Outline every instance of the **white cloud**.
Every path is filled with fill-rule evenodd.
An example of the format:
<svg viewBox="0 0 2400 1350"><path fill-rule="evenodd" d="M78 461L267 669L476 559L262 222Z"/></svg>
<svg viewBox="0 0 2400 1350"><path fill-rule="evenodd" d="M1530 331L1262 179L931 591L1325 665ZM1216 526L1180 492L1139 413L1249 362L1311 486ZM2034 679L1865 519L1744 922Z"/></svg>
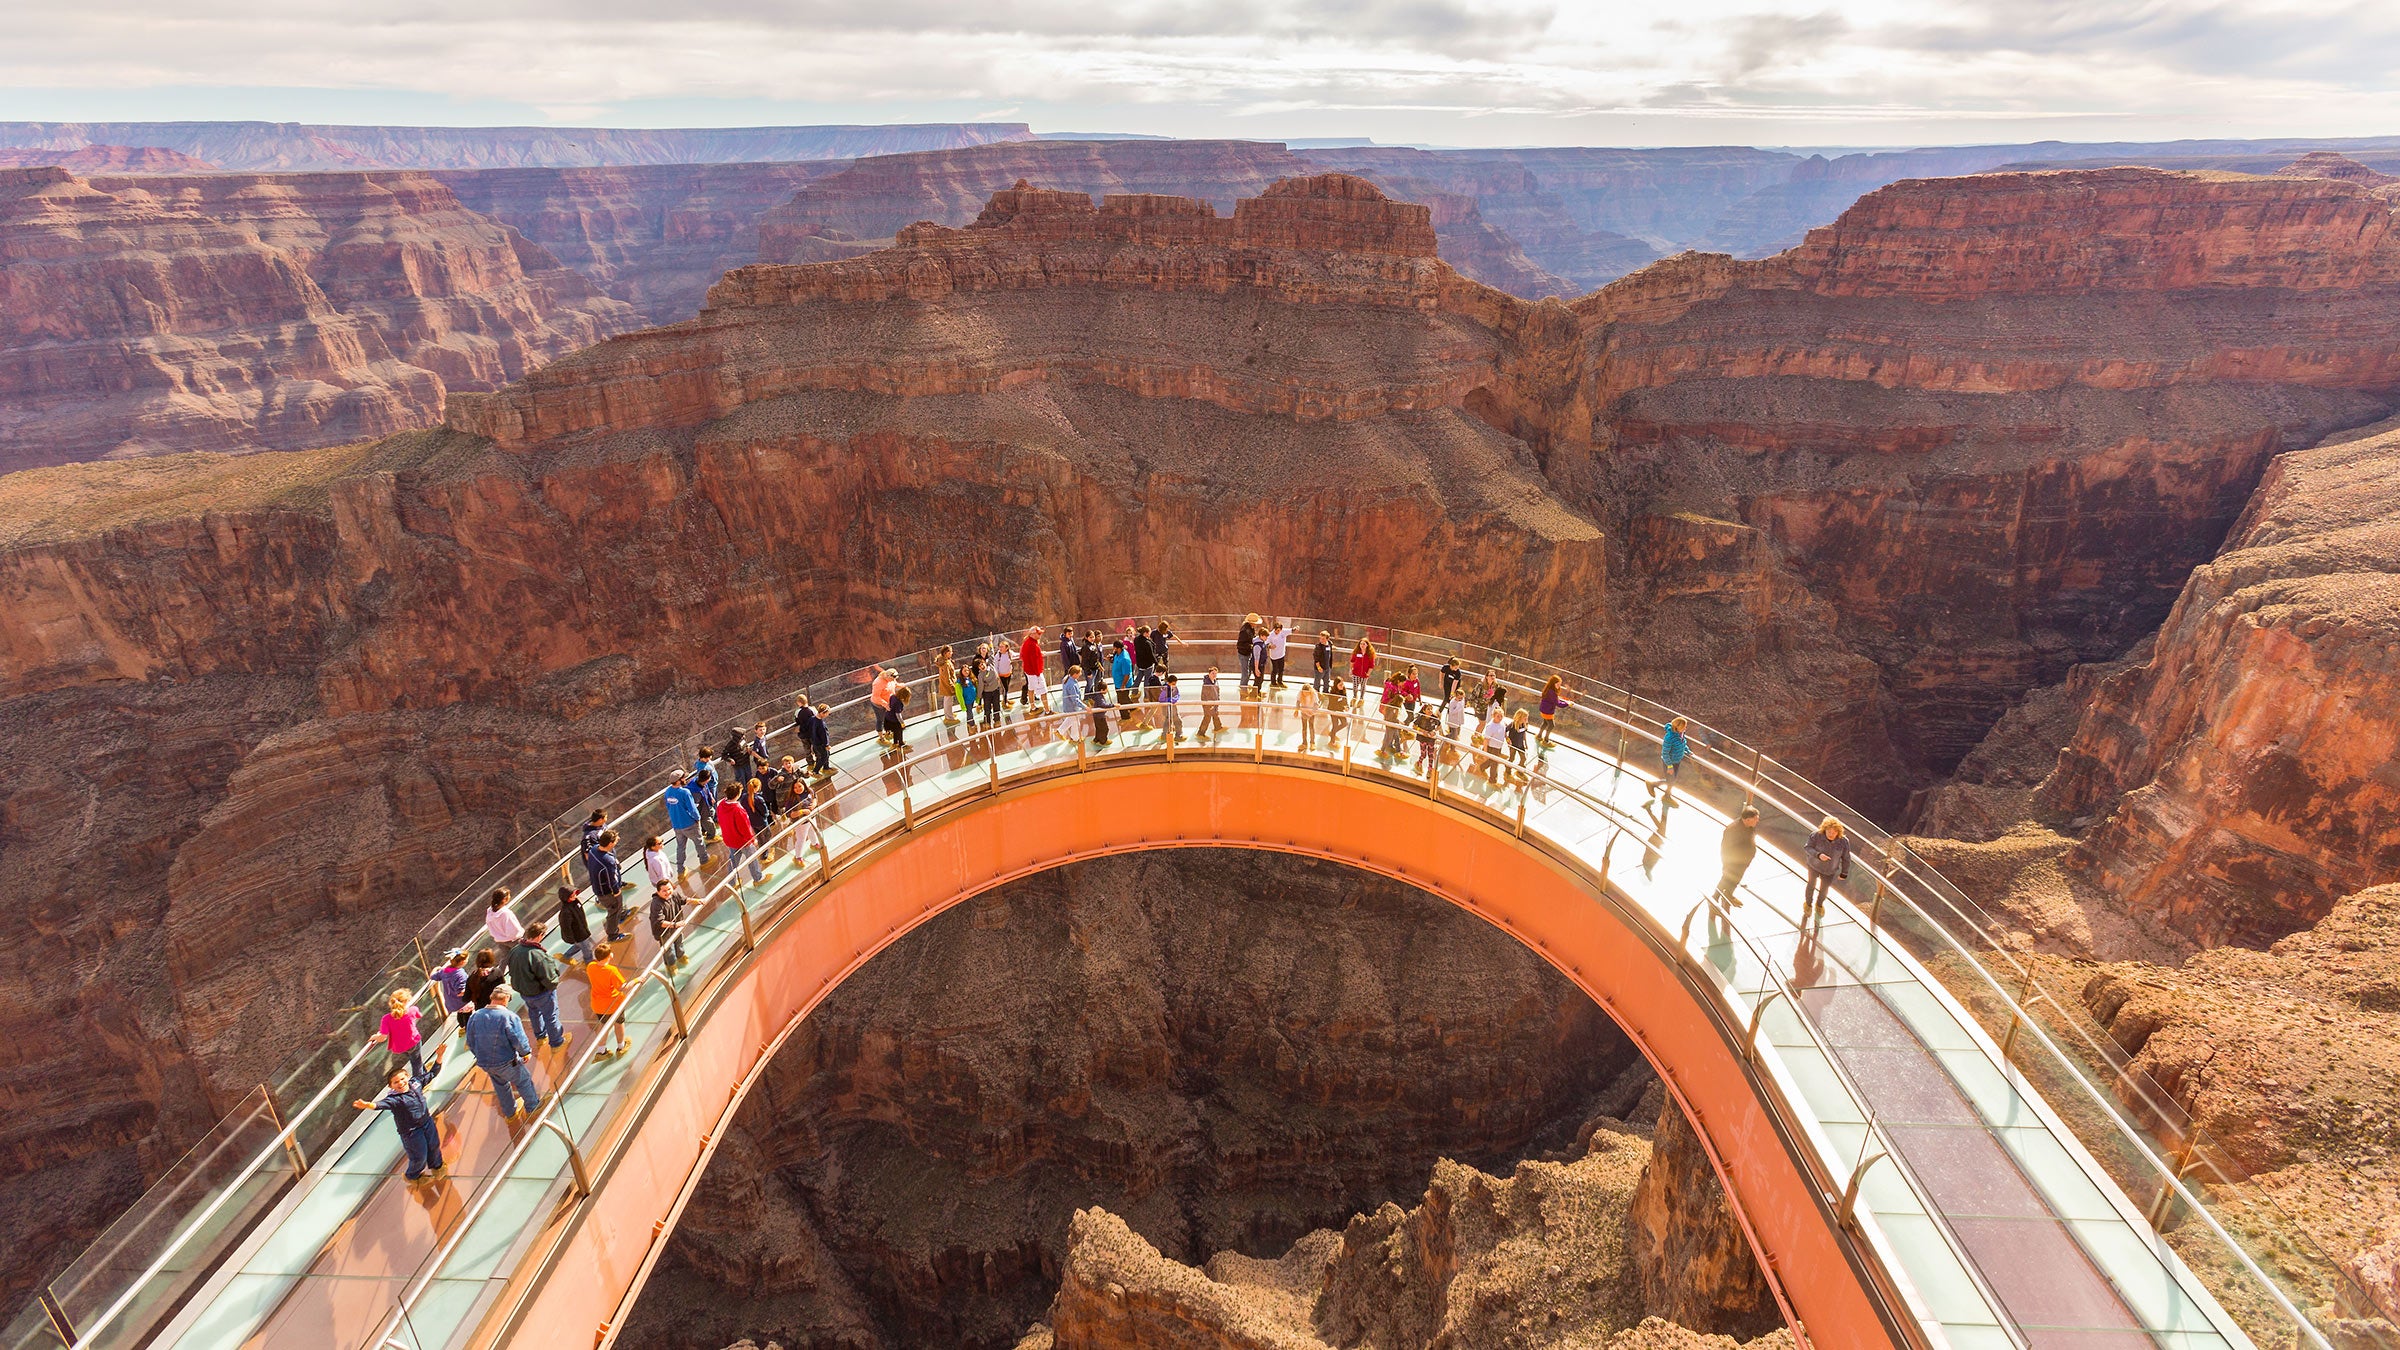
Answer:
<svg viewBox="0 0 2400 1350"><path fill-rule="evenodd" d="M2400 7L2340 0L1684 0L1672 6L1544 0L998 0L685 0L672 8L644 0L87 0L16 0L0 55L0 117L278 116L294 120L368 120L339 110L457 107L559 122L956 120L1007 108L1042 125L1192 134L1352 134L1454 143L1548 140L1890 143L2060 135L2367 134L2400 130L2400 101L2386 79L2400 53Z"/></svg>

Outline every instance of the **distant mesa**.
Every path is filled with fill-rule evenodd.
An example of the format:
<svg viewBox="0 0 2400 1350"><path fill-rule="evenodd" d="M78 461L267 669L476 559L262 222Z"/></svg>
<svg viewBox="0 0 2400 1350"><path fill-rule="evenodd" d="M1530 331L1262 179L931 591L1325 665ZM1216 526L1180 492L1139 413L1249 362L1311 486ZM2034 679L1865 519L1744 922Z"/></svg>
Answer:
<svg viewBox="0 0 2400 1350"><path fill-rule="evenodd" d="M57 167L79 175L102 174L172 174L212 172L218 167L212 163L169 148L154 146L86 145L70 149L15 147L0 147L0 168Z"/></svg>
<svg viewBox="0 0 2400 1350"><path fill-rule="evenodd" d="M2400 184L2400 177L2385 174L2337 152L2317 151L2303 155L2275 173L2277 177L2334 179L2379 188Z"/></svg>

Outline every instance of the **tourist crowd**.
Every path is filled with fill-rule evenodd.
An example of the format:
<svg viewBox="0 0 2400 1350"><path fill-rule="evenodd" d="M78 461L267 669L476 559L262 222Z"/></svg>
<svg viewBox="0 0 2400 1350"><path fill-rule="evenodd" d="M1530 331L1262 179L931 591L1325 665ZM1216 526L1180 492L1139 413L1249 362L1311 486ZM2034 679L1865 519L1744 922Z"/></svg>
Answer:
<svg viewBox="0 0 2400 1350"><path fill-rule="evenodd" d="M1327 751L1345 739L1375 740L1379 762L1429 776L1467 761L1488 785L1535 782L1569 699L1559 676L1550 675L1530 702L1513 708L1503 665L1471 670L1454 654L1436 668L1386 659L1367 636L1339 645L1328 630L1305 642L1286 621L1251 613L1235 633L1231 676L1215 663L1195 671L1175 668L1185 643L1169 621L1131 624L1121 633L1036 626L981 642L969 653L945 645L930 656L932 701L946 727L995 728L1010 716L1062 716L1068 733L1105 748L1114 731L1151 730L1181 742L1187 700L1199 709L1193 738L1207 744L1227 734L1227 708L1279 703L1288 689L1304 752ZM531 1117L543 1100L530 1068L539 1045L563 1052L569 1039L559 1008L560 988L571 971L586 980L589 1015L605 1024L643 981L630 975L634 888L607 810L594 810L576 849L585 887L558 883L552 917L526 922L507 887L489 893L483 920L488 946L451 950L429 983L512 1126ZM761 884L770 841L823 848L814 817L818 789L832 774L830 705L802 700L792 714L795 753L772 754L767 722L740 727L672 772L662 797L667 833L644 836L635 857L648 890L645 918L669 974L684 966L685 881L723 848L727 875ZM392 1056L384 1092L354 1105L393 1116L412 1181L445 1173L438 1126L423 1089L441 1069L442 1056L426 1054L425 1011L409 990L393 991L374 1037ZM895 667L877 667L869 678L868 701L880 746L890 755L907 749L912 691ZM1828 818L1804 846L1808 914L1820 912L1833 880L1847 878L1851 848L1840 822ZM1712 899L1730 906L1756 852L1759 811L1747 804L1723 833L1723 874ZM1646 784L1662 825L1691 752L1687 719L1674 716L1659 729L1659 775ZM627 1053L629 1040L621 1018L603 1058ZM1305 680L1287 671L1296 646L1304 646ZM600 910L602 933L595 939L588 904Z"/></svg>

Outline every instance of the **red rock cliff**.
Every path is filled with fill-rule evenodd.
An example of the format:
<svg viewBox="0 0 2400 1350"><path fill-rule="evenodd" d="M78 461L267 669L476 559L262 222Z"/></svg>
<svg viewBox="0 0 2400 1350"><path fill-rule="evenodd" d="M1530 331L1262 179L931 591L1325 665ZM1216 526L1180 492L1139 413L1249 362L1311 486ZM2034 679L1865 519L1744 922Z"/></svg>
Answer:
<svg viewBox="0 0 2400 1350"><path fill-rule="evenodd" d="M432 423L449 389L491 389L570 349L632 325L632 313L508 229L462 208L448 189L421 173L79 179L57 168L0 171L0 471L98 457L205 449L294 448L356 440Z"/></svg>
<svg viewBox="0 0 2400 1350"><path fill-rule="evenodd" d="M2222 555L2193 572L2146 661L2101 683L2044 793L2061 814L2100 818L2070 857L2112 895L2205 943L2260 946L2317 922L2340 897L2400 875L2400 719L2391 709L2400 608L2400 431L2385 431L2278 458Z"/></svg>
<svg viewBox="0 0 2400 1350"><path fill-rule="evenodd" d="M1679 568L1674 592L1644 595L1640 569L1627 569L1623 659L1640 681L1726 670L1692 700L1769 735L1781 721L1844 720L1863 659L1898 715L1878 718L1894 739L1848 737L1859 758L1819 766L1873 800L1876 766L1901 781L1955 764L2019 691L2058 679L2072 662L2114 658L2160 621L2189 570L2212 555L2270 456L2383 414L2400 382L2400 259L2385 202L2341 182L2108 170L1901 183L1873 194L1795 251L1755 263L1697 256L1668 260L1576 303L1588 331L1584 403L1595 411L1590 508L1624 542L1659 536L1642 518L1703 519L1758 536L1763 571L1698 582ZM1775 589L1802 591L1827 612L1765 603ZM1571 482L1577 451L1551 461L1553 481Z"/></svg>

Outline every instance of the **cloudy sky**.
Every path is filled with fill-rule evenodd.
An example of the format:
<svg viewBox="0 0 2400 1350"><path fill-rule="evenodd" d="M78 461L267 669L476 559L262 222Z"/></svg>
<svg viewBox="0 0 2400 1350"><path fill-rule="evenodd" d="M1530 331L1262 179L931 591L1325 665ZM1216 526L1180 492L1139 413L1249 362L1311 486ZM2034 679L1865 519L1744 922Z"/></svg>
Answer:
<svg viewBox="0 0 2400 1350"><path fill-rule="evenodd" d="M1443 145L1570 144L1884 145L2028 140L2400 134L2400 2L2339 0L1699 0L1630 4L1598 0L505 0L7 0L0 60L0 119L67 120L211 118L455 124L532 123L638 126L977 120L1030 121L1035 129L1284 138L1350 136Z"/></svg>

